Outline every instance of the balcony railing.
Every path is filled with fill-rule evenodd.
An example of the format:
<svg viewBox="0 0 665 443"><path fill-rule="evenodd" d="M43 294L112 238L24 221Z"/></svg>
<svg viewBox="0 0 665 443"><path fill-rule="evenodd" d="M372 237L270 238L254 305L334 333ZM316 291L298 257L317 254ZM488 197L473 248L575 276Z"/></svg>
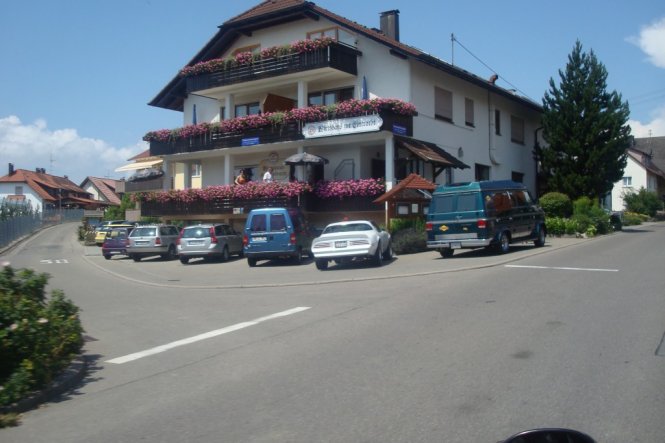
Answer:
<svg viewBox="0 0 665 443"><path fill-rule="evenodd" d="M357 76L357 57L360 53L354 48L338 43L334 43L329 46L315 51L298 54L292 54L259 60L247 65L242 65L208 74L201 74L187 78L186 87L187 93L209 89L234 84L322 68L331 68Z"/></svg>
<svg viewBox="0 0 665 443"><path fill-rule="evenodd" d="M193 216L223 214L234 214L247 213L255 208L274 207L300 207L303 211L316 213L329 212L345 212L382 211L384 206L372 203L375 197L347 197L343 199L321 199L311 194L307 194L297 198L268 198L246 199L220 199L208 201L199 200L192 202L167 202L147 201L141 203L141 215L145 217L159 217L163 216L172 217Z"/></svg>
<svg viewBox="0 0 665 443"><path fill-rule="evenodd" d="M204 151L223 148L232 148L251 145L292 141L303 140L302 126L301 122L293 122L280 125L248 130L241 134L228 134L212 133L169 141L150 141L150 152L151 156L169 155ZM381 111L379 114L383 121L382 130L393 132L403 135L412 136L413 117L396 114L391 111Z"/></svg>
<svg viewBox="0 0 665 443"><path fill-rule="evenodd" d="M163 190L164 177L160 177L155 179L131 182L125 182L125 192L130 192L153 191L159 191Z"/></svg>

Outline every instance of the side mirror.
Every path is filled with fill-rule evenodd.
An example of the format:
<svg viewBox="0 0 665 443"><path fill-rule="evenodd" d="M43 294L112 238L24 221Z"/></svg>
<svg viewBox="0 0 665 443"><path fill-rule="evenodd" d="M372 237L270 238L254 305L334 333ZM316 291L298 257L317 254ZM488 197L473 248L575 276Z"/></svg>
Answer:
<svg viewBox="0 0 665 443"><path fill-rule="evenodd" d="M591 437L579 431L568 429L552 428L554 429L536 429L524 431L512 436L502 443L597 443Z"/></svg>

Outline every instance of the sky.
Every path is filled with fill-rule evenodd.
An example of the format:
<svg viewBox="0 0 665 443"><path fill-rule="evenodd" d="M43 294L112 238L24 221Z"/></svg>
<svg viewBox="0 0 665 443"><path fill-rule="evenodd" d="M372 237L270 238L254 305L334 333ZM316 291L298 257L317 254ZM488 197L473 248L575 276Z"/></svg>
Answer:
<svg viewBox="0 0 665 443"><path fill-rule="evenodd" d="M87 176L121 178L115 169L127 163L128 159L149 147L141 138L149 131L183 126L182 113L146 105L211 38L222 23L261 2L254 0L1 0L0 25L0 176L7 174L8 162L21 169L45 168L49 174L66 176L79 185ZM619 92L632 110L629 122L634 137L665 136L665 2L661 0L642 0L611 2L604 0L559 0L555 2L524 0L454 2L439 0L315 0L316 4L363 25L379 28L379 12L396 9L400 11L400 41L485 78L499 74L498 86L515 90L540 104L552 78L556 84L577 39L586 51L592 50L608 71L607 90ZM451 45L451 33L458 43Z"/></svg>

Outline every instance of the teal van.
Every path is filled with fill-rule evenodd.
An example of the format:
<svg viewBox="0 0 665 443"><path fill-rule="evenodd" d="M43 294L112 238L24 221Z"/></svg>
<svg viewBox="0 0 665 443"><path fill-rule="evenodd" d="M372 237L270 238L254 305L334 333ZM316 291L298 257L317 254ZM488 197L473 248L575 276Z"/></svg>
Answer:
<svg viewBox="0 0 665 443"><path fill-rule="evenodd" d="M314 237L301 211L296 208L263 208L250 210L243 233L243 251L249 266L254 267L258 260L265 260L285 258L291 259L298 264L302 263L303 254L312 257L311 244Z"/></svg>
<svg viewBox="0 0 665 443"><path fill-rule="evenodd" d="M533 241L535 246L539 247L545 244L546 233L544 212L535 202L523 184L511 181L480 181L439 186L433 194L426 220L427 247L438 251L442 257L451 257L456 249L489 247L501 253L507 253L511 243Z"/></svg>

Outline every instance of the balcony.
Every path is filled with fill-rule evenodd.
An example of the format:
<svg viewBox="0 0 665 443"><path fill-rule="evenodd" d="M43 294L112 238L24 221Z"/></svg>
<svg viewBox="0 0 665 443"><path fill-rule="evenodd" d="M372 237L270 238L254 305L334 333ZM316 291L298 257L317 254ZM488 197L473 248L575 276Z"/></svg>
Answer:
<svg viewBox="0 0 665 443"><path fill-rule="evenodd" d="M186 83L186 92L191 93L229 85L317 69L330 68L353 75L357 75L357 58L360 52L349 46L333 42L330 46L310 52L298 54L292 54L259 60L247 65L242 65L216 72L188 77Z"/></svg>
<svg viewBox="0 0 665 443"><path fill-rule="evenodd" d="M220 199L208 201L182 202L167 202L147 201L141 203L141 216L148 217L176 217L218 214L232 214L247 213L255 208L274 207L300 207L303 211L311 213L340 212L382 211L384 206L372 203L376 196L370 197L348 197L341 199L321 199L309 193L298 198L286 198L228 199Z"/></svg>
<svg viewBox="0 0 665 443"><path fill-rule="evenodd" d="M269 126L247 130L243 133L209 133L185 138L173 139L168 141L156 140L150 141L150 155L157 156L190 153L225 148L232 148L260 144L295 141L304 139L302 122L290 122L281 125ZM378 113L384 122L379 130L393 132L403 135L411 136L413 132L413 117L392 112L388 110L382 110Z"/></svg>
<svg viewBox="0 0 665 443"><path fill-rule="evenodd" d="M124 182L124 192L131 192L154 191L161 191L164 187L164 177L160 177L155 179L146 180L131 182L128 181Z"/></svg>

